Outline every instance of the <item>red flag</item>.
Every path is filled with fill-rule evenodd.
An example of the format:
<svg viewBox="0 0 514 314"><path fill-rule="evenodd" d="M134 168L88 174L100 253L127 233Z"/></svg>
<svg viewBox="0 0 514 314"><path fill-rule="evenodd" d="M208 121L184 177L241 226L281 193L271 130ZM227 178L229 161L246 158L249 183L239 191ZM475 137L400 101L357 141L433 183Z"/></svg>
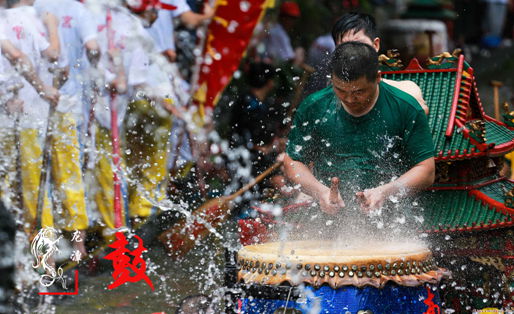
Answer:
<svg viewBox="0 0 514 314"><path fill-rule="evenodd" d="M254 30L263 12L266 0L238 0L234 1L222 0L217 0L216 14L208 28L204 53L203 65L201 65L197 88L194 95L195 102L200 108L211 107L215 106L221 94L230 81L234 73L237 69L250 40Z"/></svg>

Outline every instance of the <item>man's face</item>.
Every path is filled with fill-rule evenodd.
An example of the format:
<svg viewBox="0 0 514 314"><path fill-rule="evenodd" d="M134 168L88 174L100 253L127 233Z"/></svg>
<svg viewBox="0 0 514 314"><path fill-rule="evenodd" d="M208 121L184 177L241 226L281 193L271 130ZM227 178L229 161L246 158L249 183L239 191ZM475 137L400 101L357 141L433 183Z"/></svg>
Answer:
<svg viewBox="0 0 514 314"><path fill-rule="evenodd" d="M376 51L378 51L380 47L380 40L378 37L374 39L373 40L364 33L364 29L357 32L356 32L352 30L345 33L341 36L339 37L337 42L336 45L338 45L347 42L354 41L359 42L370 45L370 46L374 47Z"/></svg>
<svg viewBox="0 0 514 314"><path fill-rule="evenodd" d="M342 102L346 110L353 116L360 116L365 114L373 107L378 90L378 83L380 80L379 74L375 80L369 81L365 76L353 81L345 81L340 79L334 75L332 75L332 82L334 91L336 95Z"/></svg>

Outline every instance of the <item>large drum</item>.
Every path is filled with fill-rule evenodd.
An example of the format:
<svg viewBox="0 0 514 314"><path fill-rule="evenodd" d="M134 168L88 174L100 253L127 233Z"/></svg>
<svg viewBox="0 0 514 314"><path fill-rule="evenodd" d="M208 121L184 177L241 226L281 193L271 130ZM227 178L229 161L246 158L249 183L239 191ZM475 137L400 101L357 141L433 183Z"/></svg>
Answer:
<svg viewBox="0 0 514 314"><path fill-rule="evenodd" d="M246 246L238 252L238 281L242 283L245 291L239 305L243 313L389 313L437 313L439 298L437 287L446 270L437 267L429 250L419 243L373 243L359 248L342 246L340 243L324 241L292 241L283 243L275 242Z"/></svg>

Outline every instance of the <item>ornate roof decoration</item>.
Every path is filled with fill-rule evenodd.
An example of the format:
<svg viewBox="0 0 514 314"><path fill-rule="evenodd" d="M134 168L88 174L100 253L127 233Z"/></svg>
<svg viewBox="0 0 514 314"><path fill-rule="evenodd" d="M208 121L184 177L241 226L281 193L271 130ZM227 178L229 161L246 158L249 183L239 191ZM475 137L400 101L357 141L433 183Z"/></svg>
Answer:
<svg viewBox="0 0 514 314"><path fill-rule="evenodd" d="M514 128L514 111L509 111L509 105L506 101L503 106L504 108L505 113L503 114L502 115L503 121L506 125L506 126L510 128Z"/></svg>
<svg viewBox="0 0 514 314"><path fill-rule="evenodd" d="M396 62L398 55L390 53L380 59L383 78L395 80L409 80L417 83L429 108L428 118L435 146L436 174L436 182L423 197L422 202L424 210L424 229L428 232L462 232L509 227L514 225L514 182L500 176L499 172L503 164L502 156L514 149L514 111L509 112L508 105L504 105L503 123L485 114L477 88L473 70L459 50L452 53L446 52L428 59L424 69L416 59L411 60L407 67L401 69Z"/></svg>
<svg viewBox="0 0 514 314"><path fill-rule="evenodd" d="M458 50L453 53L444 53L431 58L427 62L426 68L421 67L417 59L413 59L406 68L400 69L392 66L396 62L390 58L399 56L390 54L387 60L382 56L382 75L386 78L396 80L411 80L419 85L429 108L429 124L431 128L435 146L435 155L436 161L469 159L481 156L498 156L514 150L514 126L510 127L506 124L490 117L485 114L476 85L473 68L464 61L464 57ZM511 122L514 118L512 115Z"/></svg>
<svg viewBox="0 0 514 314"><path fill-rule="evenodd" d="M422 201L424 209L424 230L429 233L474 231L507 227L514 225L514 209L505 205L504 200L503 190L507 188L514 188L514 182L508 180L504 178L501 178L482 183L482 185L462 187L458 190L436 190L427 193Z"/></svg>

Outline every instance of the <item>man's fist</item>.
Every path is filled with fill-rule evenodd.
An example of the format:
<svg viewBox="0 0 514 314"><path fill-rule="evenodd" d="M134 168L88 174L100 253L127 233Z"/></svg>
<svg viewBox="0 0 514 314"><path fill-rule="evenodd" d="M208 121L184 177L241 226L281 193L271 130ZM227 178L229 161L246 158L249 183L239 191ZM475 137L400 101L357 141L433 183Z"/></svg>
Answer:
<svg viewBox="0 0 514 314"><path fill-rule="evenodd" d="M322 211L328 214L333 215L337 214L341 208L345 207L345 204L340 195L339 191L337 191L337 196L334 196L330 188L326 187L326 189L319 194L319 196L318 200Z"/></svg>
<svg viewBox="0 0 514 314"><path fill-rule="evenodd" d="M52 106L56 107L57 106L59 101L60 95L57 89L51 86L44 86L42 91L40 94L43 99L49 102Z"/></svg>

